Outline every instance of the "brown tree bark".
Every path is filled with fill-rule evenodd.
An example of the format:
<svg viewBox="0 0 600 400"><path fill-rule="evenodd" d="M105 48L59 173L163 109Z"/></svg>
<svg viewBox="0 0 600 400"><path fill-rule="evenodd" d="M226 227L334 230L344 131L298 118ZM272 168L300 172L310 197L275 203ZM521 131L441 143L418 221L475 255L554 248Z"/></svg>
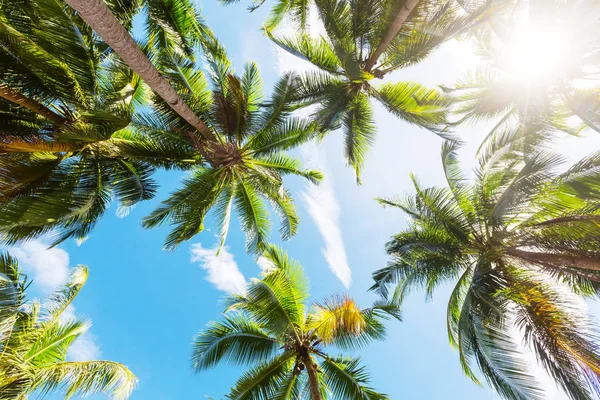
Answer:
<svg viewBox="0 0 600 400"><path fill-rule="evenodd" d="M576 256L560 254L544 253L534 252L517 249L510 249L506 251L508 255L529 261L541 264L547 264L559 266L567 266L573 268L589 270L600 271L600 260L582 256Z"/></svg>
<svg viewBox="0 0 600 400"><path fill-rule="evenodd" d="M397 34L408 18L413 9L415 8L419 1L420 0L406 0L404 6L399 11L395 18L392 22L386 33L372 55L365 61L365 70L370 71L375 65L380 57L384 52Z"/></svg>
<svg viewBox="0 0 600 400"><path fill-rule="evenodd" d="M313 361L309 354L308 356L304 358L304 361L309 379L309 386L311 394L311 400L323 400L321 395L319 382L317 374L317 365Z"/></svg>
<svg viewBox="0 0 600 400"><path fill-rule="evenodd" d="M5 85L0 83L0 97L26 108L32 111L57 125L61 125L65 123L66 119L52 111L40 103L27 97L21 93Z"/></svg>
<svg viewBox="0 0 600 400"><path fill-rule="evenodd" d="M561 266L556 266L556 265L537 262L533 262L536 264L541 266L545 270L549 270L562 272L568 274L574 275L596 282L600 283L600 275L591 272L578 269L571 269L567 267Z"/></svg>
<svg viewBox="0 0 600 400"><path fill-rule="evenodd" d="M189 107L169 83L158 71L142 51L128 32L120 23L112 13L103 0L66 0L66 3L76 10L85 22L89 24L96 32L123 60L128 66L140 76L149 87L169 105L172 109L192 126L197 129L205 140L215 143L216 139L211 131Z"/></svg>

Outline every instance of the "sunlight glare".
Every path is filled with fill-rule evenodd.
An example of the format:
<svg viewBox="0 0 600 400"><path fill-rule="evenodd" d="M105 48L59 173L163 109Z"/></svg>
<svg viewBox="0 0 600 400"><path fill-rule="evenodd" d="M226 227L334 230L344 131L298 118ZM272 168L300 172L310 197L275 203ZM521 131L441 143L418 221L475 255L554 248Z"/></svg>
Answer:
<svg viewBox="0 0 600 400"><path fill-rule="evenodd" d="M527 26L522 29L514 36L517 38L508 48L505 56L505 60L508 70L516 77L520 80L529 82L553 80L562 76L568 67L568 62L569 44L567 38L569 36L560 30L551 28L537 29Z"/></svg>

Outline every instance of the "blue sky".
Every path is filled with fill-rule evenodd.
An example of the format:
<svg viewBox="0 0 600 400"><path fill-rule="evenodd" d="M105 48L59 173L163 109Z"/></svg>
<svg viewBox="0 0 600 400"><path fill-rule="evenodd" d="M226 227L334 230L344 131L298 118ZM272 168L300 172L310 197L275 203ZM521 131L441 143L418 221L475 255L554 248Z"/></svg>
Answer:
<svg viewBox="0 0 600 400"><path fill-rule="evenodd" d="M168 229L143 230L139 221L180 184L183 174L157 173L161 188L155 200L140 204L126 218L117 218L114 206L99 223L86 242L79 245L72 240L48 252L39 240L13 250L34 282L33 296L42 296L66 278L70 267L83 263L90 267L90 277L72 312L94 321L91 330L76 346L70 357L79 359L100 358L118 361L128 365L141 381L131 398L152 400L201 398L205 395L218 399L233 385L242 370L226 366L195 375L189 364L192 337L209 321L219 317L221 300L227 291L237 290L246 280L259 274L260 268L244 252L244 239L234 221L225 252L218 260L208 253L218 243L208 221L207 230L173 252L162 251L162 243ZM356 185L352 170L344 166L340 133L335 131L319 145L310 145L296 152L310 167L322 169L326 174L325 184L315 189L299 179L286 180L298 204L301 222L298 234L284 245L292 257L301 261L311 279L312 300L347 291L365 307L376 297L366 291L372 285L371 272L386 265L385 242L405 225L405 216L398 211L382 209L372 198L410 192L409 172L414 172L424 185L443 185L443 178L439 156L441 140L429 132L405 124L378 106L375 114L379 130L377 141L367 161L362 186ZM373 386L395 399L498 399L491 390L477 387L462 375L457 355L448 345L445 321L447 290L442 289L428 302L422 293L412 293L405 302L402 323L390 322L387 341L371 345L360 353L373 378ZM271 4L269 0L258 12L248 14L244 2L227 8L211 0L200 3L204 17L225 45L238 71L246 61L257 61L268 93L276 77L287 68L304 68L302 62L284 55L258 31ZM450 84L475 62L467 44L453 42L446 45L420 66L393 74L390 80L416 80L429 85ZM465 170L473 165L475 151L486 130L481 127L467 128L458 132L468 143L461 151ZM600 140L590 135L589 139L565 139L559 145L575 158L600 145ZM278 244L276 225L273 231L273 241ZM551 393L549 398L560 399L561 394Z"/></svg>

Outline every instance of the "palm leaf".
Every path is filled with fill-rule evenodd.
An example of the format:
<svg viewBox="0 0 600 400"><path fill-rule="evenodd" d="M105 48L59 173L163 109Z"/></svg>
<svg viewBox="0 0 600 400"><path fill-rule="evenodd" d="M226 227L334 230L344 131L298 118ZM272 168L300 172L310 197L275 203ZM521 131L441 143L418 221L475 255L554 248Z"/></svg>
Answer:
<svg viewBox="0 0 600 400"><path fill-rule="evenodd" d="M334 398L341 398L373 400L378 399L378 400L389 399L386 395L376 392L372 387L368 386L370 380L365 368L360 366L360 358L355 358L343 357L331 358L327 357L319 364L323 372L325 381L329 390Z"/></svg>
<svg viewBox="0 0 600 400"><path fill-rule="evenodd" d="M66 398L103 392L109 393L112 399L127 399L137 383L137 379L123 364L107 361L90 361L88 362L68 362L58 363L51 366L39 369L34 378L32 385L33 389L43 394L52 392L59 389L64 389Z"/></svg>
<svg viewBox="0 0 600 400"><path fill-rule="evenodd" d="M228 362L243 365L260 361L273 356L279 346L278 341L270 336L261 326L248 318L243 314L232 314L224 316L223 322L212 322L199 333L194 340L192 354L192 366L197 371L213 367L220 362Z"/></svg>

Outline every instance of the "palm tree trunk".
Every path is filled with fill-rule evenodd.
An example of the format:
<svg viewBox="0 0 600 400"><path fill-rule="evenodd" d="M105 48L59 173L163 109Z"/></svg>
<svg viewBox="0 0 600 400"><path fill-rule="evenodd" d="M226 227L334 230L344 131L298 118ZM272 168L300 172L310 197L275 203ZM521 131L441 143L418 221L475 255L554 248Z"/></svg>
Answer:
<svg viewBox="0 0 600 400"><path fill-rule="evenodd" d="M534 252L526 251L513 248L507 250L507 254L525 260L541 264L548 264L558 266L565 266L578 269L600 271L600 260L583 256L576 256L560 254Z"/></svg>
<svg viewBox="0 0 600 400"><path fill-rule="evenodd" d="M597 274L578 269L574 269L566 267L558 266L550 264L538 264L543 266L545 269L552 270L555 272L561 272L565 274L574 275L587 279L594 282L600 283L600 274Z"/></svg>
<svg viewBox="0 0 600 400"><path fill-rule="evenodd" d="M395 37L408 18L413 9L418 4L419 0L406 0L404 5L399 11L382 40L377 47L372 55L365 61L365 70L370 71Z"/></svg>
<svg viewBox="0 0 600 400"><path fill-rule="evenodd" d="M89 24L96 32L123 60L128 66L140 76L149 87L169 105L172 109L192 126L198 130L206 141L213 143L217 141L211 131L189 107L169 83L158 71L142 51L128 32L120 23L102 0L66 0L66 3L76 10L85 22Z"/></svg>
<svg viewBox="0 0 600 400"><path fill-rule="evenodd" d="M317 372L317 366L309 355L304 359L304 361L309 379L309 386L312 400L322 400Z"/></svg>
<svg viewBox="0 0 600 400"><path fill-rule="evenodd" d="M4 84L0 84L0 97L5 98L5 99L17 104L30 110L41 116L57 125L61 125L65 123L66 119L52 111L40 103L29 98Z"/></svg>

